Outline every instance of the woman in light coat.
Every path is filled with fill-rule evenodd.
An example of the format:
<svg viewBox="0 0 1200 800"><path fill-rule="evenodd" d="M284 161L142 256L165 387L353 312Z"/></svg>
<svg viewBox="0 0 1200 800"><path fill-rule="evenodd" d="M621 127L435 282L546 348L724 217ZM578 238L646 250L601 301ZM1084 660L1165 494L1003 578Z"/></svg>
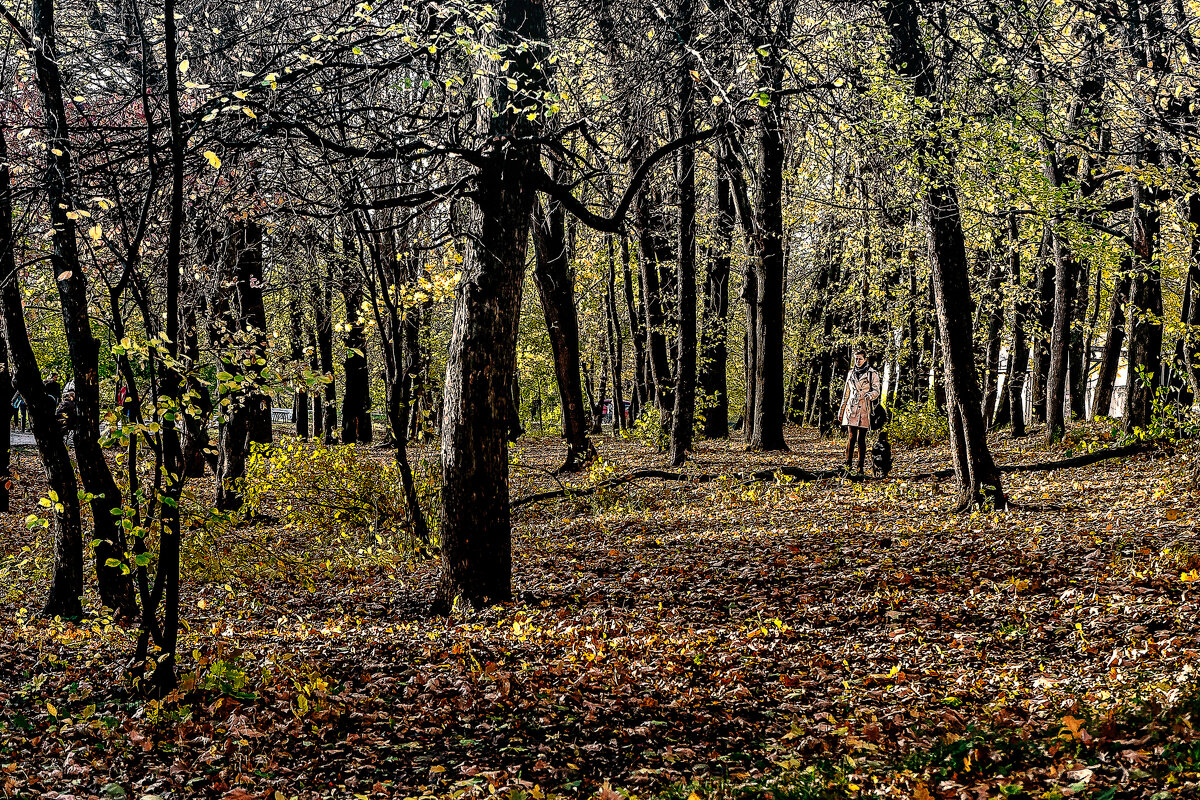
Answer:
<svg viewBox="0 0 1200 800"><path fill-rule="evenodd" d="M869 363L865 351L859 350L854 353L854 365L847 374L839 416L840 423L849 429L849 438L846 451L846 468L848 473L851 469L854 450L859 446L858 472L864 472L867 444L867 434L870 427L871 410L881 395L881 376Z"/></svg>

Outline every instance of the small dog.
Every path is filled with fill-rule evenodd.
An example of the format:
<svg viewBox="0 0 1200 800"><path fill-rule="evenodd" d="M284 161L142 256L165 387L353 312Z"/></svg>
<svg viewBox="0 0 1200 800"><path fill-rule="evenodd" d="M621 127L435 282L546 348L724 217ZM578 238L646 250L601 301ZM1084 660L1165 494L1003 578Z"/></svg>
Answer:
<svg viewBox="0 0 1200 800"><path fill-rule="evenodd" d="M873 476L886 478L892 466L893 462L890 443L886 431L881 431L876 442L873 446L871 452Z"/></svg>

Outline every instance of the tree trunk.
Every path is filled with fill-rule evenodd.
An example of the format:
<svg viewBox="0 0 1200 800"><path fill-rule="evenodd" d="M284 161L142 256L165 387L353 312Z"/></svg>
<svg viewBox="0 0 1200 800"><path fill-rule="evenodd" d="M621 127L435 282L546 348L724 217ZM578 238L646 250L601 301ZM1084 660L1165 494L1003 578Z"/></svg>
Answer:
<svg viewBox="0 0 1200 800"><path fill-rule="evenodd" d="M1009 417L1011 425L1010 433L1013 438L1025 437L1026 433L1025 400L1026 376L1029 365L1029 350L1024 326L1029 314L1029 304L1023 297L1020 262L1020 245L1016 214L1011 211L1008 216L1009 270L1010 290L1014 293L1012 328L1012 365L1007 381L1008 387Z"/></svg>
<svg viewBox="0 0 1200 800"><path fill-rule="evenodd" d="M348 275L343 277L343 295L345 304L348 330L345 341L345 359L343 365L344 384L341 440L343 444L370 443L374 440L371 419L370 375L366 355L367 342L365 324L362 316L363 290L361 279L354 275Z"/></svg>
<svg viewBox="0 0 1200 800"><path fill-rule="evenodd" d="M1126 257L1109 300L1109 317L1106 335L1098 369L1096 386L1092 406L1092 417L1110 416L1112 398L1124 344L1126 323L1124 306L1127 302L1131 286L1131 278L1129 272L1131 265L1131 259Z"/></svg>
<svg viewBox="0 0 1200 800"><path fill-rule="evenodd" d="M714 244L708 250L704 288L704 313L699 386L710 404L706 411L703 430L705 437L712 439L725 439L729 437L728 422L727 349L729 307L728 296L734 216L733 197L726 166L718 164L716 179L716 215L713 232Z"/></svg>
<svg viewBox="0 0 1200 800"><path fill-rule="evenodd" d="M334 444L337 425L337 398L333 356L332 301L332 272L328 269L323 287L318 281L312 287L315 316L315 329L320 366L320 371L325 377L324 396L320 405L321 411L321 438L326 445ZM331 246L330 251L331 257L333 251Z"/></svg>
<svg viewBox="0 0 1200 800"><path fill-rule="evenodd" d="M591 423L588 405L584 399L581 380L580 344L577 308L575 304L574 279L570 269L566 238L565 211L560 203L547 200L545 209L535 208L533 228L535 259L533 278L539 295L550 340L562 413L562 435L567 444L567 454L558 472L579 472L595 455L595 449L588 437Z"/></svg>
<svg viewBox="0 0 1200 800"><path fill-rule="evenodd" d="M1069 348L1078 270L1078 264L1059 232L1055 230L1052 234L1054 238L1053 248L1054 262L1054 295L1049 345L1049 367L1046 386L1046 443L1052 444L1058 441L1064 434L1068 406L1065 395L1069 370Z"/></svg>
<svg viewBox="0 0 1200 800"><path fill-rule="evenodd" d="M917 139L918 157L926 184L924 203L936 306L944 356L952 450L959 489L959 506L963 508L986 501L998 509L1007 506L998 471L986 443L986 428L981 411L981 396L973 352L972 321L972 301L962 226L956 189L942 170L953 158L950 144L933 131ZM943 116L930 65L921 39L917 10L913 0L889 0L882 11L891 34L889 58L894 69L912 84L914 96L927 104L924 111L935 132Z"/></svg>
<svg viewBox="0 0 1200 800"><path fill-rule="evenodd" d="M634 355L634 390L631 397L630 418L635 419L639 417L644 406L648 402L649 388L645 379L646 369L646 356L645 352L646 336L643 315L639 312L639 308L644 308L644 304L635 298L632 276L631 257L628 238L623 233L620 240L623 269L623 289L627 312L630 322L630 333Z"/></svg>
<svg viewBox="0 0 1200 800"><path fill-rule="evenodd" d="M678 326L677 334L674 397L669 453L669 459L673 467L682 466L692 447L695 415L697 370L696 224L695 151L691 148L683 148L677 152L677 175L679 199L679 219L676 282L677 295L676 310ZM678 78L680 91L679 134L681 138L690 136L695 129L694 102L694 83L691 77L693 59L689 54L684 57ZM681 37L685 52L690 50L692 35L692 0L682 0L678 5L677 34Z"/></svg>
<svg viewBox="0 0 1200 800"><path fill-rule="evenodd" d="M623 364L624 347L623 334L616 297L616 267L613 237L610 233L606 238L608 268L606 281L605 310L609 358L612 365L613 377L613 404L614 408L613 433L625 428Z"/></svg>
<svg viewBox="0 0 1200 800"><path fill-rule="evenodd" d="M673 382L670 372L665 330L666 320L662 302L649 196L644 192L639 198L638 212L639 220L639 239L641 252L639 261L645 320L648 340L648 363L654 400L666 422L674 403L671 393Z"/></svg>
<svg viewBox="0 0 1200 800"><path fill-rule="evenodd" d="M32 4L35 80L43 101L47 168L43 185L55 235L51 239L49 263L57 288L75 382L76 414L67 424L74 428L76 461L84 491L91 497L95 562L101 601L122 615L135 616L137 611L126 553L125 534L114 511L122 506L121 494L109 468L100 443L99 343L92 333L89 314L87 278L78 258L75 223L69 215L78 207L72 184L73 160L56 40L54 0L37 0Z"/></svg>
<svg viewBox="0 0 1200 800"><path fill-rule="evenodd" d="M45 391L24 318L12 223L12 192L4 119L0 116L0 307L3 313L3 330L13 382L25 399L30 423L46 473L52 500L57 499L49 511L53 535L53 561L50 586L42 612L43 616L77 620L82 616L83 568L83 532L75 473L55 415L55 405ZM53 58L53 50L48 55L39 51L38 58Z"/></svg>
<svg viewBox="0 0 1200 800"><path fill-rule="evenodd" d="M747 448L758 451L788 450L783 433L785 405L783 337L784 333L783 174L786 156L783 139L782 89L784 72L783 57L776 42L768 41L759 46L761 80L771 93L767 106L761 109L759 122L761 155L759 180L760 194L758 213L759 256L756 268L756 341L754 356L755 391L753 411L753 429Z"/></svg>
<svg viewBox="0 0 1200 800"><path fill-rule="evenodd" d="M985 335L985 355L984 359L985 381L983 408L983 416L986 425L993 417L995 412L999 382L999 373L1001 342L1001 334L1004 314L1000 294L1002 278L1002 270L999 264L989 263L988 291L985 300L987 307Z"/></svg>
<svg viewBox="0 0 1200 800"><path fill-rule="evenodd" d="M441 515L442 570L433 612L448 615L459 596L476 607L512 599L511 530L507 476L508 446L505 436L516 367L517 331L529 228L536 199L530 177L539 166L537 113L526 115L523 100L514 100L505 80L492 80L495 114L490 120L490 141L480 155L463 279L457 290L445 385L441 451L443 472ZM513 63L504 76L522 91L537 96L547 88L542 44L547 39L544 6L531 0L502 0L498 7L496 32Z"/></svg>
<svg viewBox="0 0 1200 800"><path fill-rule="evenodd" d="M306 383L303 376L308 369L304 353L303 328L303 317L298 296L294 294L289 301L291 359L292 367L295 371L294 382L293 420L297 438L306 442L309 435L309 396Z"/></svg>

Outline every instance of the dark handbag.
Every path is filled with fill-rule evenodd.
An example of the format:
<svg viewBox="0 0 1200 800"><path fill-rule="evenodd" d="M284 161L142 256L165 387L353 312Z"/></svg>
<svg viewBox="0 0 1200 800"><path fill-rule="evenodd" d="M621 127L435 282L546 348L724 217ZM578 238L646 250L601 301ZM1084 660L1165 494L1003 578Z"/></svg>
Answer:
<svg viewBox="0 0 1200 800"><path fill-rule="evenodd" d="M886 408L880 403L876 402L872 407L870 415L870 430L875 431L881 430L887 425L890 420L890 414Z"/></svg>

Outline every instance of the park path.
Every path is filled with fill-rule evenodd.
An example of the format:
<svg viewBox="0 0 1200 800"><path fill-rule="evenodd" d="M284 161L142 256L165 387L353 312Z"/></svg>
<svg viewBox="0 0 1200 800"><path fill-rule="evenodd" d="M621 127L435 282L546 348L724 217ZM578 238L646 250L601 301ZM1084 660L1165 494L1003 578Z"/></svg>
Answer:
<svg viewBox="0 0 1200 800"><path fill-rule="evenodd" d="M32 447L36 446L36 440L31 432L24 432L10 428L10 447Z"/></svg>

